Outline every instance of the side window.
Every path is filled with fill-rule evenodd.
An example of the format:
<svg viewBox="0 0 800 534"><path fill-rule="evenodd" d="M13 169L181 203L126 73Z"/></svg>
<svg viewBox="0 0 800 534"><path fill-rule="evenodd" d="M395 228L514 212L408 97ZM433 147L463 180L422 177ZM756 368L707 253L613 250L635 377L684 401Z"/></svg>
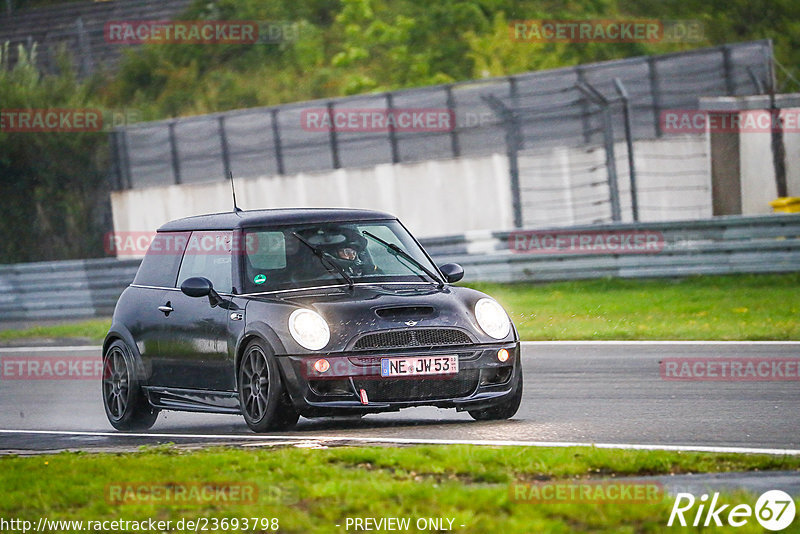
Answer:
<svg viewBox="0 0 800 534"><path fill-rule="evenodd" d="M285 237L282 231L259 231L257 232L249 232L245 235L248 257L250 264L254 269L258 271L283 269L287 266L286 255L287 255Z"/></svg>
<svg viewBox="0 0 800 534"><path fill-rule="evenodd" d="M138 270L133 283L140 285L159 287L175 287L179 266L190 236L190 232L162 232L156 234Z"/></svg>
<svg viewBox="0 0 800 534"><path fill-rule="evenodd" d="M230 293L232 289L232 265L231 261L232 241L232 231L194 231L188 241L180 268L177 283L178 287L186 279L192 277L205 277L211 281L215 290L224 293Z"/></svg>

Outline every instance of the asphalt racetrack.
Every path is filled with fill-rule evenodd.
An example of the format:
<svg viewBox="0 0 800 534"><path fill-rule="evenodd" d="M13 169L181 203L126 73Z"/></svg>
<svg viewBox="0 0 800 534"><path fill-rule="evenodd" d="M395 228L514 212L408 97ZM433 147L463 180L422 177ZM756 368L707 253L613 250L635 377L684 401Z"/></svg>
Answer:
<svg viewBox="0 0 800 534"><path fill-rule="evenodd" d="M130 435L114 431L105 418L98 380L13 379L4 375L0 380L0 454L69 449L99 450L127 448L171 442L178 444L232 443L250 446L290 443L311 446L340 443L494 442L498 444L595 443L599 446L710 449L728 448L785 450L800 455L800 380L674 381L663 379L661 361L677 358L755 358L773 360L800 358L800 342L532 342L523 344L525 392L520 410L511 421L475 423L466 413L432 408L416 408L393 413L369 415L362 419L345 418L301 419L295 430L261 436L251 432L239 416L162 412L156 425L146 433ZM0 358L100 358L100 347L57 347L0 348Z"/></svg>

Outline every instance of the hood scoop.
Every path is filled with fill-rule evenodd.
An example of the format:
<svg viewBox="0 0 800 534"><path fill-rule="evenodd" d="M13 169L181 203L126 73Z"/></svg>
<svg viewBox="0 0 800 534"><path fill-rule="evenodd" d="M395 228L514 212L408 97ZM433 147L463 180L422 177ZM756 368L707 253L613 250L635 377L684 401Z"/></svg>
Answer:
<svg viewBox="0 0 800 534"><path fill-rule="evenodd" d="M375 310L376 315L385 320L402 322L410 320L418 321L420 319L433 317L437 314L435 308L431 306L403 306L399 307L392 307L380 308Z"/></svg>

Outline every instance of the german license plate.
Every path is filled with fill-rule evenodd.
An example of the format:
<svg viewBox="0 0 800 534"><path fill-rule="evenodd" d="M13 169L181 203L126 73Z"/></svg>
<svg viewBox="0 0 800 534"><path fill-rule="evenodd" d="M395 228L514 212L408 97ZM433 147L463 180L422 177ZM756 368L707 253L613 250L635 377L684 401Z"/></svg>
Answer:
<svg viewBox="0 0 800 534"><path fill-rule="evenodd" d="M458 358L455 354L445 356L415 357L393 358L385 358L381 359L381 377L398 376L408 376L429 375L452 374L458 373Z"/></svg>

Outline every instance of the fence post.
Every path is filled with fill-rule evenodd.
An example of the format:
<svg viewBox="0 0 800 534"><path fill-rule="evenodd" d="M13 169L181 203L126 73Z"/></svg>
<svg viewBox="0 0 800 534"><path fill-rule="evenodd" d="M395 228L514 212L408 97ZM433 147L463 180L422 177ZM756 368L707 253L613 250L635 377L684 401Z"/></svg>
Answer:
<svg viewBox="0 0 800 534"><path fill-rule="evenodd" d="M229 149L225 126L225 116L221 115L218 119L220 140L221 144L221 153L223 164L224 175L225 179L228 179L231 173Z"/></svg>
<svg viewBox="0 0 800 534"><path fill-rule="evenodd" d="M517 80L515 76L508 76L509 90L509 95L511 99L514 108L519 107L519 97L518 84Z"/></svg>
<svg viewBox="0 0 800 534"><path fill-rule="evenodd" d="M746 69L755 88L758 94L764 94L764 89L763 85L751 66L748 66Z"/></svg>
<svg viewBox="0 0 800 534"><path fill-rule="evenodd" d="M612 117L611 107L607 106L603 109L604 133L604 140L606 151L610 200L612 213L612 219L615 223L621 221L621 212L618 187L618 181L614 148Z"/></svg>
<svg viewBox="0 0 800 534"><path fill-rule="evenodd" d="M786 154L783 133L783 125L781 119L777 119L781 124L781 128L772 128L771 135L771 149L778 197L784 197L788 196L788 186L786 178ZM780 109L776 104L776 81L775 65L777 62L772 51L772 43L770 40L770 54L768 88L770 103L770 110L772 117L779 117Z"/></svg>
<svg viewBox="0 0 800 534"><path fill-rule="evenodd" d="M119 132L113 129L110 133L109 146L113 170L113 175L115 178L115 182L112 186L113 191L121 191L123 188L122 161L120 155L119 136Z"/></svg>
<svg viewBox="0 0 800 534"><path fill-rule="evenodd" d="M329 137L332 161L332 169L338 169L341 167L339 156L337 135L334 117L334 105L332 101L327 102L327 111L330 121Z"/></svg>
<svg viewBox="0 0 800 534"><path fill-rule="evenodd" d="M729 45L722 45L723 65L726 91L728 96L735 96L735 84L733 68L731 57L731 51Z"/></svg>
<svg viewBox="0 0 800 534"><path fill-rule="evenodd" d="M663 134L660 121L660 115L662 107L661 96L660 78L657 69L657 64L654 56L649 56L647 60L648 64L648 72L650 81L653 104L654 124L656 136L660 138Z"/></svg>
<svg viewBox="0 0 800 534"><path fill-rule="evenodd" d="M120 166L125 186L129 189L133 189L132 182L132 177L128 146L128 132L126 128L119 131L120 135L119 141L120 157Z"/></svg>
<svg viewBox="0 0 800 534"><path fill-rule="evenodd" d="M388 135L390 146L392 163L396 164L400 162L398 143L396 132L394 125L394 121L389 121ZM392 93L388 92L385 95L387 114L387 120L394 110L393 101L393 97Z"/></svg>
<svg viewBox="0 0 800 534"><path fill-rule="evenodd" d="M518 153L523 145L523 140L520 129L519 122L514 111L508 108L498 99L493 95L485 95L481 97L493 111L496 114L501 118L506 126L506 137L507 155L509 162L509 168L513 215L515 228L523 228L523 221L521 197L519 174Z"/></svg>
<svg viewBox="0 0 800 534"><path fill-rule="evenodd" d="M582 131L585 145L591 143L591 125L589 122L589 110L585 100L581 98L581 111ZM576 66L575 69L577 80L578 80L577 85L587 84L584 69L580 66Z"/></svg>
<svg viewBox="0 0 800 534"><path fill-rule="evenodd" d="M629 96L624 85L619 78L614 78L615 87L623 103L623 113L625 133L628 156L629 174L631 193L631 205L633 220L639 222L638 203L638 198L636 176L632 130L632 123Z"/></svg>
<svg viewBox="0 0 800 534"><path fill-rule="evenodd" d="M93 68L93 61L90 44L82 19L79 17L76 21L76 28L77 42L80 55L79 77L85 77L91 75Z"/></svg>
<svg viewBox="0 0 800 534"><path fill-rule="evenodd" d="M457 118L455 110L455 101L452 89L452 84L445 85L446 97L446 103L449 112L454 121L450 130L451 148L453 157L456 158L460 157L460 148L457 129Z"/></svg>
<svg viewBox="0 0 800 534"><path fill-rule="evenodd" d="M786 153L783 132L783 120L780 116L781 108L776 105L775 95L774 91L769 92L770 102L770 113L773 121L777 122L779 127L771 129L771 148L776 185L777 197L788 197L788 187L786 175Z"/></svg>
<svg viewBox="0 0 800 534"><path fill-rule="evenodd" d="M169 127L169 136L174 182L177 185L181 183L181 178L180 165L175 132L175 122L170 122Z"/></svg>
<svg viewBox="0 0 800 534"><path fill-rule="evenodd" d="M603 126L604 142L606 153L606 164L608 176L608 181L612 220L615 222L621 221L621 212L618 187L618 181L614 148L613 126L612 122L613 118L609 101L598 91L588 83L578 84L577 87L587 98L601 109L603 120Z"/></svg>
<svg viewBox="0 0 800 534"><path fill-rule="evenodd" d="M279 175L284 175L285 173L284 163L282 151L282 145L280 133L280 128L278 119L279 111L278 107L271 110L271 124L273 135L273 142L274 146L277 171Z"/></svg>

